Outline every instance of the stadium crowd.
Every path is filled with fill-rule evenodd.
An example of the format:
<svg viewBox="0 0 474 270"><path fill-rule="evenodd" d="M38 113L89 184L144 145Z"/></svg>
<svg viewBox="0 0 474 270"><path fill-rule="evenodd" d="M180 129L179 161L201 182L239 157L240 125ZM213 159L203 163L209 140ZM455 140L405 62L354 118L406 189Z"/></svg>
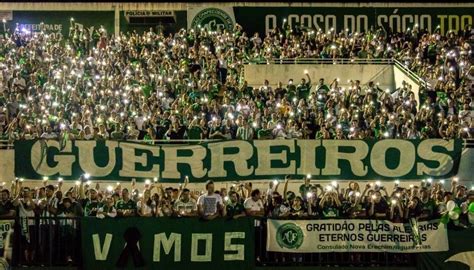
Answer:
<svg viewBox="0 0 474 270"><path fill-rule="evenodd" d="M470 25L457 33L451 31L442 36L437 28L432 34L417 27L403 33L373 29L363 33L354 33L305 29L301 27L275 29L263 38L257 33L248 36L238 24L230 31L217 32L206 29L184 30L167 35L150 30L143 33L122 33L118 36L109 35L103 27L90 30L73 23L68 38L41 32L32 32L17 28L1 36L0 49L0 140L31 139L35 138L143 140L150 142L157 139L240 139L302 138L306 139L417 138L473 138L472 65L472 43L474 36ZM419 105L409 83L397 89L380 89L375 81L364 85L356 78L350 81L351 87L343 88L337 78L322 78L315 82L307 74L287 81L270 82L262 77L262 85L247 85L242 72L244 63L294 58L355 59L395 58L432 84L421 86Z"/></svg>
<svg viewBox="0 0 474 270"><path fill-rule="evenodd" d="M267 190L252 189L252 182L237 183L216 189L212 181L205 182L205 191L189 191L187 178L178 188L164 187L156 181L147 180L142 188L138 188L134 180L128 188L119 183L105 187L97 183L92 187L93 183L85 176L67 191L62 191L63 181L58 181L56 185L48 184L46 179L41 187L31 188L24 186L21 179L12 182L11 190L2 186L0 206L0 218L19 218L26 263L32 263L36 257L33 251L37 245L43 246L39 252L47 252L47 244L54 235L60 235L60 239L71 239L77 226L73 218L85 216L98 218L157 217L170 217L181 218L194 217L209 220L217 218L235 219L250 216L259 218L294 219L332 219L336 218L375 219L390 220L394 222L439 219L443 223L460 228L474 226L474 190L459 184L457 178L452 178L451 189L446 188L444 181L422 180L419 185L402 186L398 180L393 183L374 181L363 186L356 182L349 182L346 188L341 188L337 181L322 185L308 175L304 180L291 180L288 175L284 181L270 181ZM62 251L63 259L71 260L73 247L67 243ZM288 190L289 181L297 181L301 184L298 190ZM58 233L52 235L52 228L59 224ZM45 259L41 254L37 254L40 258ZM278 190L283 184L283 191ZM65 220L55 218L70 218Z"/></svg>

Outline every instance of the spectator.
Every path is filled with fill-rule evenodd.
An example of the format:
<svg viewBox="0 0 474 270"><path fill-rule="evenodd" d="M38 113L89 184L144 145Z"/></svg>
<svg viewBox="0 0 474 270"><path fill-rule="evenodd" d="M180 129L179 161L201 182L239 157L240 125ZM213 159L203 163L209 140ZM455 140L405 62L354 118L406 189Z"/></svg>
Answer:
<svg viewBox="0 0 474 270"><path fill-rule="evenodd" d="M261 196L260 191L257 189L251 192L251 197L246 199L244 203L245 210L247 215L249 216L253 216L260 217L264 215L264 207L262 201L260 197Z"/></svg>
<svg viewBox="0 0 474 270"><path fill-rule="evenodd" d="M199 197L197 202L198 208L198 212L201 217L208 220L212 220L221 215L223 207L222 197L214 192L214 184L211 180L206 183L206 189L207 193L204 194Z"/></svg>
<svg viewBox="0 0 474 270"><path fill-rule="evenodd" d="M174 203L174 210L176 214L177 215L183 217L190 217L197 216L197 205L196 201L192 198L190 196L190 190L186 188L185 187L182 191L180 198Z"/></svg>
<svg viewBox="0 0 474 270"><path fill-rule="evenodd" d="M243 205L240 201L240 199L237 192L233 191L230 191L228 197L229 195L229 201L226 206L226 216L230 219L236 219L241 217L245 217L246 215L245 209Z"/></svg>
<svg viewBox="0 0 474 270"><path fill-rule="evenodd" d="M127 190L126 188L122 190L122 195L120 200L116 202L117 215L121 217L128 217L135 216L137 211L137 206L136 202L131 199L129 193L128 188Z"/></svg>
<svg viewBox="0 0 474 270"><path fill-rule="evenodd" d="M12 203L10 198L10 194L9 190L5 189L4 188L1 192L0 211L0 218L14 218L16 213L14 209L15 209L14 205Z"/></svg>

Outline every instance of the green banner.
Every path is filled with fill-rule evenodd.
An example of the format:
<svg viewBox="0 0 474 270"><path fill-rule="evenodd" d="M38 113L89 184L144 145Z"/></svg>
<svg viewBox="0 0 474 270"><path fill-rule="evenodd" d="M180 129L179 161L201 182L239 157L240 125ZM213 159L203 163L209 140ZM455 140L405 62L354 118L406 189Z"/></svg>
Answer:
<svg viewBox="0 0 474 270"><path fill-rule="evenodd" d="M237 23L243 26L243 29L252 34L258 32L263 35L276 27L281 29L284 23L292 26L299 25L315 29L322 29L325 33L332 30L341 31L347 29L351 32L362 32L368 29L372 26L381 26L388 30L388 26L395 31L406 31L414 28L415 24L421 28L433 31L439 26L441 33L451 30L457 31L463 29L468 25L472 25L473 21L474 7L469 7L449 8L431 7L427 6L411 7L382 8L366 7L355 8L349 7L334 7L330 6L310 7L234 7L235 18Z"/></svg>
<svg viewBox="0 0 474 270"><path fill-rule="evenodd" d="M60 177L71 180L76 180L83 174L88 173L92 179L115 180L127 180L134 178L140 180L158 178L163 182L179 182L187 175L192 182L203 182L208 180L225 181L264 179L282 179L287 175L303 177L310 173L314 179L368 180L373 179L402 179L445 178L456 175L461 157L462 140L444 140L440 139L410 140L384 139L386 140L287 140L225 141L196 144L168 144L154 145L114 141L69 141L37 140L15 141L15 175L22 178L33 179L40 179L46 176L54 179Z"/></svg>
<svg viewBox="0 0 474 270"><path fill-rule="evenodd" d="M434 269L445 270L470 270L474 269L474 227L466 229L448 230L449 251L443 252L422 253L418 255L417 262L417 269L424 270L430 270Z"/></svg>
<svg viewBox="0 0 474 270"><path fill-rule="evenodd" d="M13 31L17 26L19 31L28 31L33 33L43 31L49 34L61 35L66 38L69 36L70 26L75 25L81 28L85 27L91 30L99 28L102 25L109 35L114 33L114 11L13 11L12 20L7 21L6 27L11 29Z"/></svg>
<svg viewBox="0 0 474 270"><path fill-rule="evenodd" d="M83 218L82 229L82 237L83 263L84 269L191 269L195 270L222 269L230 270L237 269L246 270L254 268L254 220L250 218L231 220L220 219L211 221L202 221L198 219L146 218L138 217L134 218L100 219L94 218Z"/></svg>

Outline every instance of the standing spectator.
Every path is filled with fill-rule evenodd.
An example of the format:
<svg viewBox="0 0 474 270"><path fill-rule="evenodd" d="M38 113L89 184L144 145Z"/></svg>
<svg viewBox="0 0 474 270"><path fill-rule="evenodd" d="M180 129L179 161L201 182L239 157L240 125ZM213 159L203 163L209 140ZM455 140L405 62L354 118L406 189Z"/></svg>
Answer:
<svg viewBox="0 0 474 270"><path fill-rule="evenodd" d="M75 207L75 206L70 198L67 197L62 199L62 202L58 206L57 216L61 218L66 218L59 220L59 236L58 234L60 240L58 244L59 250L58 256L61 262L72 263L74 256L77 251L77 246L70 244L79 241L79 235L77 223L78 222L76 218L83 216L82 209Z"/></svg>
<svg viewBox="0 0 474 270"><path fill-rule="evenodd" d="M10 197L10 193L9 190L5 189L4 188L1 192L0 211L0 218L15 218L15 208L11 201Z"/></svg>
<svg viewBox="0 0 474 270"><path fill-rule="evenodd" d="M230 191L228 197L229 195L229 201L226 206L226 214L227 218L232 219L236 219L241 217L245 217L246 215L245 209L243 205L239 200L238 192L234 191Z"/></svg>
<svg viewBox="0 0 474 270"><path fill-rule="evenodd" d="M250 127L247 120L243 119L242 121L242 125L239 127L238 127L236 135L236 139L245 140L252 140L254 135L254 132L252 127Z"/></svg>
<svg viewBox="0 0 474 270"><path fill-rule="evenodd" d="M372 218L381 219L385 219L387 218L388 210L388 204L385 199L378 190L370 197L370 203L368 216Z"/></svg>
<svg viewBox="0 0 474 270"><path fill-rule="evenodd" d="M143 193L143 197L138 200L137 205L137 211L139 216L146 217L151 217L156 215L156 207L155 203L152 199L151 196L151 192L149 188L147 188Z"/></svg>
<svg viewBox="0 0 474 270"><path fill-rule="evenodd" d="M214 184L211 180L206 183L206 189L207 193L204 194L199 197L197 202L198 208L198 212L201 217L207 220L211 220L216 218L216 217L220 216L223 209L223 204L221 196L218 194L214 193Z"/></svg>
<svg viewBox="0 0 474 270"><path fill-rule="evenodd" d="M83 200L82 206L83 204L84 206L84 215L87 216L96 216L97 212L97 211L102 205L102 204L99 200L98 194L97 190L93 189L90 189L88 193L89 197L89 198Z"/></svg>
<svg viewBox="0 0 474 270"><path fill-rule="evenodd" d="M99 218L103 218L108 217L113 218L117 216L117 211L115 206L115 202L113 196L107 196L104 203L98 208L96 217Z"/></svg>
<svg viewBox="0 0 474 270"><path fill-rule="evenodd" d="M135 216L137 211L137 206L136 202L131 199L129 193L128 189L124 188L123 190L122 188L122 199L119 200L116 204L117 213L119 217L126 217Z"/></svg>
<svg viewBox="0 0 474 270"><path fill-rule="evenodd" d="M260 189L256 189L251 192L251 197L246 199L244 203L245 211L246 209L246 214L249 216L260 217L264 216L264 207L261 198Z"/></svg>
<svg viewBox="0 0 474 270"><path fill-rule="evenodd" d="M21 246L24 247L24 261L26 265L33 265L35 258L35 253L37 245L37 231L35 225L35 213L34 211L36 206L33 198L32 191L27 187L23 187L20 195L13 201L13 205L18 208L18 215L20 219L21 239ZM23 257L19 260L22 261Z"/></svg>
<svg viewBox="0 0 474 270"><path fill-rule="evenodd" d="M176 215L183 217L183 216L187 216L191 217L197 215L197 205L196 201L192 198L190 196L190 190L186 188L184 188L179 199L175 201L174 206L174 211Z"/></svg>

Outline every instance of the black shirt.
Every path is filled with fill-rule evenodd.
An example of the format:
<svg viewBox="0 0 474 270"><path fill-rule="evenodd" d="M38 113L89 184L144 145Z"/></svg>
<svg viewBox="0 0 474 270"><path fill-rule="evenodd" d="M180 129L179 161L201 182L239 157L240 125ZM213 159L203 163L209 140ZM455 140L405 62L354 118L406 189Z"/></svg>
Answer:
<svg viewBox="0 0 474 270"><path fill-rule="evenodd" d="M15 209L15 208L10 200L9 200L5 202L1 201L0 204L0 216L6 215L9 214L10 211Z"/></svg>
<svg viewBox="0 0 474 270"><path fill-rule="evenodd" d="M374 208L374 218L376 214L384 214L386 215L388 210L388 206L387 202L383 199L382 199L377 203L375 203ZM386 218L384 217L378 217L381 218Z"/></svg>

